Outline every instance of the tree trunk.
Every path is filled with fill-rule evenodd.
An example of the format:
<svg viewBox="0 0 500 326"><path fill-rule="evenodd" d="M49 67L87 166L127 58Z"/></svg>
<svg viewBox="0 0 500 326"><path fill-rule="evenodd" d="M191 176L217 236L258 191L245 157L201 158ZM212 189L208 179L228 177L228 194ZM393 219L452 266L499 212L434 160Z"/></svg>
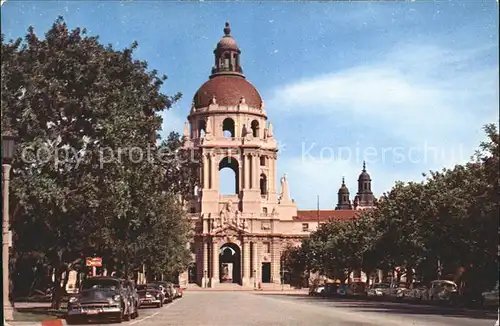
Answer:
<svg viewBox="0 0 500 326"><path fill-rule="evenodd" d="M60 309L62 299L64 290L61 285L62 279L62 273L64 272L64 268L60 267L56 269L55 274L53 288L51 307L53 309Z"/></svg>

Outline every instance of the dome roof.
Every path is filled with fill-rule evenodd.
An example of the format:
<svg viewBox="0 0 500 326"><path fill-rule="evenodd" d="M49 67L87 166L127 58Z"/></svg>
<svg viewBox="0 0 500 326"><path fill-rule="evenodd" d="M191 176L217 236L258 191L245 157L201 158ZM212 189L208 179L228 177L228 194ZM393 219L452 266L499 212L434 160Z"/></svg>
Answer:
<svg viewBox="0 0 500 326"><path fill-rule="evenodd" d="M342 183L340 188L339 189L339 194L349 194L349 191L346 185L345 184L345 180L346 179L342 178Z"/></svg>
<svg viewBox="0 0 500 326"><path fill-rule="evenodd" d="M215 97L216 103L222 106L235 106L239 104L243 96L246 104L251 107L260 108L262 104L262 99L256 88L249 82L241 76L229 76L219 75L209 80L202 85L195 94L193 100L195 108L207 107L212 103L212 99Z"/></svg>
<svg viewBox="0 0 500 326"><path fill-rule="evenodd" d="M371 178L369 174L367 173L366 168L366 164L367 163L363 162L363 169L360 175L359 176L358 181L371 181Z"/></svg>
<svg viewBox="0 0 500 326"><path fill-rule="evenodd" d="M224 36L217 44L217 50L239 50L238 46L235 39L230 36Z"/></svg>
<svg viewBox="0 0 500 326"><path fill-rule="evenodd" d="M239 49L235 39L230 35L231 30L228 22L225 23L224 34L225 34L222 38L218 43L216 47L216 50L230 50L239 51Z"/></svg>

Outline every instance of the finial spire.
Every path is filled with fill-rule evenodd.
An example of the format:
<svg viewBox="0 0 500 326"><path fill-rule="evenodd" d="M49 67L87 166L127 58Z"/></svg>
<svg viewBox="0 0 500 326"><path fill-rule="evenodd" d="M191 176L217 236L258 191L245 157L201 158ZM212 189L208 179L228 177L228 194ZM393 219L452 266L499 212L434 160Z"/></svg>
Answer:
<svg viewBox="0 0 500 326"><path fill-rule="evenodd" d="M230 32L231 32L229 21L226 21L224 31L225 36L230 36Z"/></svg>
<svg viewBox="0 0 500 326"><path fill-rule="evenodd" d="M363 161L363 172L366 172L366 163L367 162Z"/></svg>
<svg viewBox="0 0 500 326"><path fill-rule="evenodd" d="M342 180L342 185L345 186L345 178L343 175Z"/></svg>

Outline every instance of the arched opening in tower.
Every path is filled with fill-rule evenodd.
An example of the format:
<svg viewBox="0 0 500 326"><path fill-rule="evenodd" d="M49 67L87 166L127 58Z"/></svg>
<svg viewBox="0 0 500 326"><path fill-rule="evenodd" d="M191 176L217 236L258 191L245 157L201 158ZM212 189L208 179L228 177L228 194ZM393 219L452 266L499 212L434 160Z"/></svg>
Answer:
<svg viewBox="0 0 500 326"><path fill-rule="evenodd" d="M204 120L200 120L198 123L198 133L199 137L204 137L206 133L206 121Z"/></svg>
<svg viewBox="0 0 500 326"><path fill-rule="evenodd" d="M221 160L219 164L219 174L220 186L219 193L225 195L230 195L239 194L239 164L236 158L228 156Z"/></svg>
<svg viewBox="0 0 500 326"><path fill-rule="evenodd" d="M225 118L227 119L224 119L222 127L224 137L231 138L235 137L235 125L234 120L230 118Z"/></svg>
<svg viewBox="0 0 500 326"><path fill-rule="evenodd" d="M261 174L260 177L260 191L262 196L268 195L267 194L267 178L265 174Z"/></svg>
<svg viewBox="0 0 500 326"><path fill-rule="evenodd" d="M251 124L252 133L253 137L259 137L259 122L257 120L253 120Z"/></svg>

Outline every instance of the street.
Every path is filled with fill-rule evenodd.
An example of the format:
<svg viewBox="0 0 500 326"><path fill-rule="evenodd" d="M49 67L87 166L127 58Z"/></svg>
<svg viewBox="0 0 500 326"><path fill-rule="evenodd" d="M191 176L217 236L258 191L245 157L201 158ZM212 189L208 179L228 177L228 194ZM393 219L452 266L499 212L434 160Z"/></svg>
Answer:
<svg viewBox="0 0 500 326"><path fill-rule="evenodd" d="M272 325L323 325L372 326L376 325L391 326L419 325L448 326L494 326L496 319L496 312L460 311L444 308L413 305L402 303L389 303L355 300L332 300L321 298L313 298L303 294L298 295L290 294L270 294L247 292L192 292L186 291L184 297L160 309L143 309L138 319L124 323L124 325L151 326L181 325L190 326L201 325L205 326Z"/></svg>

